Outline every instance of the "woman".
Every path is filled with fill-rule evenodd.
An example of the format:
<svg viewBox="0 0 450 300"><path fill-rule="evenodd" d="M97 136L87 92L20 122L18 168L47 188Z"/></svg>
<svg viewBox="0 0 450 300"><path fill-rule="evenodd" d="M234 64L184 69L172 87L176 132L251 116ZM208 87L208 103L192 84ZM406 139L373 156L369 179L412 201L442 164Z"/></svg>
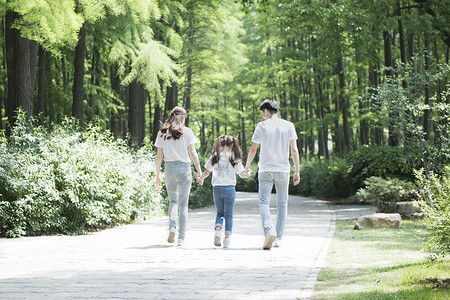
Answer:
<svg viewBox="0 0 450 300"><path fill-rule="evenodd" d="M165 122L161 127L155 142L157 148L156 167L156 184L157 188L161 188L161 181L159 177L161 165L163 158L165 162L165 182L170 202L169 207L169 230L168 243L174 243L178 225L178 245L183 246L188 216L188 203L192 180L191 166L189 156L192 160L199 176L203 175L202 174L198 156L194 145L197 141L191 129L184 126L186 115L186 110L180 107L175 107ZM176 221L179 213L178 223Z"/></svg>

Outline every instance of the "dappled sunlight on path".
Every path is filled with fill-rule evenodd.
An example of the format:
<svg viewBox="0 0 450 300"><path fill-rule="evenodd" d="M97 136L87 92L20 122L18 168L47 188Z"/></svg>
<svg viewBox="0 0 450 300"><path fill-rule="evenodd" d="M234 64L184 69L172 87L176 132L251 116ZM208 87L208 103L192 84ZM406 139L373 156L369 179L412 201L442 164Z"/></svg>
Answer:
<svg viewBox="0 0 450 300"><path fill-rule="evenodd" d="M257 194L238 192L234 215L232 242L230 249L217 248L213 244L213 229L216 209L212 206L190 212L185 245L181 248L167 244L168 220L164 217L81 236L26 237L17 239L0 239L0 299L64 299L71 298L162 299L285 299L308 298L313 288L316 277L325 256L334 228L335 213L332 207L323 201L300 197L290 196L286 234L282 247L262 251L263 235L259 213ZM272 194L272 208L275 217L274 198Z"/></svg>

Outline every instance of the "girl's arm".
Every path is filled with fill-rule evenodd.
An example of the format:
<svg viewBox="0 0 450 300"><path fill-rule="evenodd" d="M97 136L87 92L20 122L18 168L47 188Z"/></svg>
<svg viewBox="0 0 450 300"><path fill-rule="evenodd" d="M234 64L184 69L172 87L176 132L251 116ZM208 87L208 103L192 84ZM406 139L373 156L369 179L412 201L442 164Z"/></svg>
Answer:
<svg viewBox="0 0 450 300"><path fill-rule="evenodd" d="M160 177L160 170L163 158L163 148L158 147L157 149L156 164L155 176L156 178L156 186L159 190L161 187L161 181L159 175Z"/></svg>
<svg viewBox="0 0 450 300"><path fill-rule="evenodd" d="M206 171L200 176L196 179L197 183L201 185L203 185L204 181L204 179L206 179L209 175L212 172L208 170L204 170Z"/></svg>

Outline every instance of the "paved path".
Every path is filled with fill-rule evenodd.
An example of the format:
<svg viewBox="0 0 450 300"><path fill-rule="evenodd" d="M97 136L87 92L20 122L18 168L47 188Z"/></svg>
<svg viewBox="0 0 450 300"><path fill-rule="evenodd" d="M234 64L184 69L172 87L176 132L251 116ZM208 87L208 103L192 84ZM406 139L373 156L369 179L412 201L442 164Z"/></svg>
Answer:
<svg viewBox="0 0 450 300"><path fill-rule="evenodd" d="M290 196L285 242L282 247L262 250L263 237L256 194L237 192L232 243L229 250L213 247L213 228L215 213L213 206L190 212L186 242L183 247L171 246L166 242L168 219L164 217L81 236L24 237L17 239L0 239L0 299L247 299L308 299L313 289L316 278L326 254L334 228L336 213L332 206L323 201L294 196Z"/></svg>

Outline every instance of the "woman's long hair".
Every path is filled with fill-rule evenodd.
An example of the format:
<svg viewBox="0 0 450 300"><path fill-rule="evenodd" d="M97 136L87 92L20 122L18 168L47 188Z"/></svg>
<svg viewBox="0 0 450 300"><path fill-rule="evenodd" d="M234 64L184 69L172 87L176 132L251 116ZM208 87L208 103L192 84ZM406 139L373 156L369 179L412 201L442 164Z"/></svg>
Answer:
<svg viewBox="0 0 450 300"><path fill-rule="evenodd" d="M220 151L222 146L226 146L230 147L234 145L231 150L231 154L229 160L233 167L237 164L242 161L242 152L238 140L232 136L228 135L223 135L225 136L219 136L216 141L213 149L212 152L211 164L213 165L218 163L220 159Z"/></svg>
<svg viewBox="0 0 450 300"><path fill-rule="evenodd" d="M168 117L164 123L160 128L160 133L164 140L173 138L174 140L178 140L183 134L182 130L184 127L184 118L186 115L186 110L181 107L174 107L171 113Z"/></svg>

